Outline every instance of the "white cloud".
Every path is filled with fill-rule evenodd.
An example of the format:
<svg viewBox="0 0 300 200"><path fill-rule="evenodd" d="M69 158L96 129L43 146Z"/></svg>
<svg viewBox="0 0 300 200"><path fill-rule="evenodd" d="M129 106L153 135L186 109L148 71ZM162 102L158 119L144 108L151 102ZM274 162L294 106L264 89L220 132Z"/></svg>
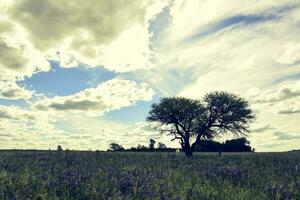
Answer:
<svg viewBox="0 0 300 200"><path fill-rule="evenodd" d="M132 105L138 101L150 101L154 95L154 92L147 84L141 83L140 84L133 81L117 78L103 83L94 88L89 88L82 91L73 95L67 96L57 96L53 98L41 100L35 103L35 108L46 111L50 109L50 110L63 111L78 111L81 113L92 115L102 115L103 113L118 109Z"/></svg>
<svg viewBox="0 0 300 200"><path fill-rule="evenodd" d="M9 80L22 79L27 76L31 76L33 73L41 71L49 71L50 66L46 58L29 43L26 40L26 36L22 27L19 26L6 17L2 17L0 16L0 80Z"/></svg>
<svg viewBox="0 0 300 200"><path fill-rule="evenodd" d="M291 121L295 121L295 114L300 114L300 89L299 91L300 86L300 82L298 81L288 83L284 82L278 85L274 85L268 89L264 89L254 88L250 89L248 93L248 98L253 105L263 112L267 109L275 114L287 115L291 115ZM281 117L277 115L278 118L282 118Z"/></svg>
<svg viewBox="0 0 300 200"><path fill-rule="evenodd" d="M48 146L54 142L55 145L61 142L65 143L66 148L75 149L100 149L105 150L109 148L109 144L113 142L120 144L126 148L135 147L139 144L148 145L150 138L154 139L158 142L162 142L167 144L167 146L177 146L178 144L170 142L170 138L159 134L160 133L148 127L150 126L147 122L127 123L116 122L102 118L83 118L79 116L73 115L69 115L67 119L67 124L65 124L65 127L71 127L70 134L60 135L50 135L52 143L48 142Z"/></svg>
<svg viewBox="0 0 300 200"><path fill-rule="evenodd" d="M10 148L15 147L20 148L55 149L58 144L62 145L64 149L88 150L89 149L95 150L97 149L106 150L111 142L116 142L127 148L135 147L139 144L148 145L150 137L158 142L162 142L170 146L177 146L178 144L170 142L170 138L165 136L160 135L157 131L153 131L147 122L130 123L131 124L112 121L104 118L86 117L65 113L64 116L58 117L53 115L59 123L54 124L54 126L51 131L43 132L34 131L26 132L30 130L25 125L13 123L11 119L6 121L8 123L1 122L0 127L2 140L0 142L2 148ZM4 130L1 130L2 125L8 128ZM13 132L8 131L9 127ZM11 127L16 126L15 129ZM21 130L23 127L23 133Z"/></svg>
<svg viewBox="0 0 300 200"><path fill-rule="evenodd" d="M284 50L281 55L280 53L278 56L277 61L284 64L288 64L291 65L296 63L300 61L300 43L298 42L289 42L291 43L287 43L283 48Z"/></svg>
<svg viewBox="0 0 300 200"><path fill-rule="evenodd" d="M253 146L259 151L288 151L294 149L299 149L300 136L299 132L283 131L280 129L271 128L273 129L271 129L262 133L253 133L250 138L251 142L251 146Z"/></svg>
<svg viewBox="0 0 300 200"><path fill-rule="evenodd" d="M299 86L299 81L289 81L274 85L270 85L265 88L260 88L252 89L248 97L251 103L252 107L258 110L256 122L251 132L251 140L254 146L260 151L284 151L299 148L300 136L300 130L298 125L300 120L300 95L298 90ZM264 125L259 126L259 124L268 124Z"/></svg>
<svg viewBox="0 0 300 200"><path fill-rule="evenodd" d="M193 35L198 32L205 29L207 26L234 16L263 14L267 16L270 14L270 10L273 9L294 5L298 3L298 0L285 0L279 1L267 0L263 1L259 0L255 0L250 2L241 1L237 0L233 0L229 3L225 0L212 1L210 0L203 0L199 1L174 1L173 5L170 10L171 15L172 19L170 30L170 36L172 40L176 41L181 40Z"/></svg>
<svg viewBox="0 0 300 200"><path fill-rule="evenodd" d="M256 127L251 129L250 131L253 132L258 133L262 133L268 130L270 130L274 128L269 124L265 125L258 126Z"/></svg>
<svg viewBox="0 0 300 200"><path fill-rule="evenodd" d="M285 84L275 89L269 89L265 90L255 89L254 91L254 88L250 90L249 91L249 100L250 98L252 102L257 103L269 103L278 102L290 99L296 98L300 96L300 81L297 82L289 84Z"/></svg>
<svg viewBox="0 0 300 200"><path fill-rule="evenodd" d="M151 52L149 49L149 39L148 30L144 28L140 25L135 25L125 31L109 45L108 45L103 52L102 61L107 68L120 72L124 72L143 68L148 69L153 67L149 61L152 57Z"/></svg>
<svg viewBox="0 0 300 200"><path fill-rule="evenodd" d="M0 98L7 99L29 99L32 97L33 93L33 91L30 91L23 88L17 85L15 82L11 81L1 81L0 79Z"/></svg>
<svg viewBox="0 0 300 200"><path fill-rule="evenodd" d="M245 27L242 29L225 31L219 34L207 37L192 44L180 52L176 59L176 67L181 67L192 68L198 76L198 81L183 89L182 94L187 95L201 95L205 92L213 90L227 90L239 93L244 93L254 85L260 87L271 83L277 79L294 73L298 70L295 67L285 68L276 63L274 57L275 53L280 52L282 44L288 41L282 41L281 37L287 33L277 36L272 34L266 35L262 30L268 31L268 28L263 24L255 26ZM277 27L269 31L275 31ZM295 35L295 38L300 37Z"/></svg>
<svg viewBox="0 0 300 200"><path fill-rule="evenodd" d="M148 30L149 21L166 5L166 2L157 0L149 1L80 1L74 2L25 0L27 1L8 1L0 3L0 7L3 12L0 15L0 81L10 82L13 87L8 88L2 84L0 88L2 98L7 98L18 99L22 97L27 100L31 92L17 86L16 81L31 76L35 73L42 71L47 71L51 68L47 59L58 60L62 67L76 67L81 63L87 64L91 67L96 67L102 65L110 70L114 70L120 72L125 72L141 68L152 68L150 60L152 56L149 46L149 40L150 34Z"/></svg>
<svg viewBox="0 0 300 200"><path fill-rule="evenodd" d="M33 0L26 0L24 1L16 1L9 6L6 13L13 21L23 27L28 35L27 39L32 45L50 58L55 58L59 60L62 66L67 67L77 66L79 62L86 64L93 67L102 65L108 69L122 72L134 70L138 68L147 68L151 67L151 51L149 47L149 40L150 34L148 30L149 21L166 6L166 1L154 0L149 1L144 0L116 1L95 0L85 1L69 1L49 0L45 1ZM59 56L56 55L59 51Z"/></svg>
<svg viewBox="0 0 300 200"><path fill-rule="evenodd" d="M278 55L283 55L286 51L286 43L292 43L293 44L300 39L297 29L300 18L294 13L299 13L300 9L296 5L297 1L255 1L255 3L236 1L230 4L226 1L199 1L185 2L174 1L174 5L170 8L170 24L161 41L164 45L157 49L157 72L161 68L170 70L175 69L179 72L185 73L189 70L192 75L190 84L186 84L185 88L178 94L193 97L200 97L206 92L214 90L225 90L245 95L249 88L255 86L262 87L273 82L282 77L290 75L298 72L297 63L289 67L284 67L278 60ZM207 24L210 24L210 31L207 31ZM201 36L204 31L208 32Z"/></svg>
<svg viewBox="0 0 300 200"><path fill-rule="evenodd" d="M32 76L32 74L42 71L48 71L51 67L45 57L35 49L31 44L26 42L24 33L22 27L17 25L7 18L0 15L0 98L9 99L28 99L32 96L33 92L21 87L16 84L16 81Z"/></svg>
<svg viewBox="0 0 300 200"><path fill-rule="evenodd" d="M1 118L14 119L27 119L32 120L36 119L34 114L31 111L25 110L19 107L15 106L4 106L0 105L0 108Z"/></svg>
<svg viewBox="0 0 300 200"><path fill-rule="evenodd" d="M54 124L56 121L53 114L49 112L47 113L39 112L26 109L15 106L4 106L0 105L0 127L1 133L10 135L13 137L25 136L29 139L31 136L38 135L51 134L59 131L55 128Z"/></svg>
<svg viewBox="0 0 300 200"><path fill-rule="evenodd" d="M278 114L299 114L300 112L300 107L297 108L293 107L295 108L291 108L283 109L278 111Z"/></svg>

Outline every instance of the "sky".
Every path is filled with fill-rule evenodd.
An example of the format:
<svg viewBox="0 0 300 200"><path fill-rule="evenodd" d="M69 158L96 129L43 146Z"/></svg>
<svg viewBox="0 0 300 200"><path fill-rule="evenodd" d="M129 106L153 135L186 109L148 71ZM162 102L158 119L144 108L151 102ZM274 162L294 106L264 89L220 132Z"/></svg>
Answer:
<svg viewBox="0 0 300 200"><path fill-rule="evenodd" d="M254 0L250 1L232 0L197 0L193 1L175 0L85 0L64 1L58 0L7 0L0 3L0 149L14 148L23 149L55 149L59 143L63 148L89 150L106 150L111 142L117 142L127 148L139 144L147 145L150 137L171 147L178 147L177 142L171 142L169 137L162 135L153 129L145 120L152 104L158 102L162 97L177 96L201 99L206 93L214 91L225 91L240 95L249 102L256 115L256 120L251 126L248 138L256 151L285 151L300 148L300 0Z"/></svg>

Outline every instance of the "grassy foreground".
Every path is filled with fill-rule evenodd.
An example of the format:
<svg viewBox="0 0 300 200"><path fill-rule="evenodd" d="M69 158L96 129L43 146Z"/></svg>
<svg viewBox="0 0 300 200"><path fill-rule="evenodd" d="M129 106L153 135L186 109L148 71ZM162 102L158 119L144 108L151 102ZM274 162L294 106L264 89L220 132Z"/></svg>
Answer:
<svg viewBox="0 0 300 200"><path fill-rule="evenodd" d="M212 153L196 153L193 159L185 158L183 154L167 153L120 153L74 152L22 151L0 151L0 199L78 199L177 199L242 199L260 200L267 199L300 199L300 152L280 153L258 153L224 154L220 157Z"/></svg>

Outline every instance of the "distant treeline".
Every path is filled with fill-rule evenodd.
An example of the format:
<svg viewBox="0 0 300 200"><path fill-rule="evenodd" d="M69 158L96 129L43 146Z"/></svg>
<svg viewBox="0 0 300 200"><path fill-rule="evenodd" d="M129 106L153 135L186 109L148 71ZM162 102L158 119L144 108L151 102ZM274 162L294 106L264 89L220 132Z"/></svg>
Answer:
<svg viewBox="0 0 300 200"><path fill-rule="evenodd" d="M254 152L255 149L250 146L250 143L246 138L242 137L244 138L239 138L235 139L227 140L223 143L218 142L214 141L206 140L208 141L203 141L196 147L196 151L203 152L246 152Z"/></svg>
<svg viewBox="0 0 300 200"><path fill-rule="evenodd" d="M242 137L244 138L239 138L235 139L227 140L224 142L219 142L208 140L204 140L198 145L196 147L195 151L200 152L254 152L254 150L250 145L250 143L246 138ZM150 139L149 144L149 146L142 145L138 144L137 147L132 147L127 149L122 146L122 145L115 143L111 143L109 149L106 151L120 151L141 152L174 152L180 150L176 148L170 148L168 147L164 144L160 142L156 145L155 146L156 142L154 139Z"/></svg>
<svg viewBox="0 0 300 200"><path fill-rule="evenodd" d="M127 149L122 146L122 145L115 143L111 143L109 149L106 151L121 151L138 152L174 152L178 149L174 148L168 148L164 143L158 142L156 146L156 142L154 139L150 139L149 142L149 146L145 146L145 145L138 144L137 147L132 147Z"/></svg>

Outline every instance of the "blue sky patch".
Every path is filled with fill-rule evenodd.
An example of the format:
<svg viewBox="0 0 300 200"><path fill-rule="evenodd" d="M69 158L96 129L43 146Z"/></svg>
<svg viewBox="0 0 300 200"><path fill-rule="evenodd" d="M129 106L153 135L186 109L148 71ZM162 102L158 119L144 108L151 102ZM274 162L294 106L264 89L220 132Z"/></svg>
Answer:
<svg viewBox="0 0 300 200"><path fill-rule="evenodd" d="M8 99L1 99L0 97L0 105L13 106L27 107L29 104L24 100L15 100L11 99L7 100Z"/></svg>
<svg viewBox="0 0 300 200"><path fill-rule="evenodd" d="M93 68L86 68L83 66L76 68L61 68L58 62L51 62L52 69L48 72L42 72L35 74L31 77L22 81L18 82L18 84L24 86L29 89L33 90L51 97L56 95L61 96L65 96L73 94L81 91L87 88L89 88L116 77L117 75L115 72L109 71L101 67Z"/></svg>
<svg viewBox="0 0 300 200"><path fill-rule="evenodd" d="M262 15L239 15L231 17L230 17L214 24L211 24L200 30L200 32L188 38L186 41L191 42L200 38L219 32L227 28L232 28L236 27L241 26L251 25L267 21L280 19L279 18L279 17L274 15L270 15L266 16Z"/></svg>
<svg viewBox="0 0 300 200"><path fill-rule="evenodd" d="M227 28L233 28L261 23L274 20L279 20L282 16L284 14L291 11L292 10L298 8L300 5L299 3L297 4L292 4L276 8L274 8L271 10L267 10L259 14L260 13L253 15L247 15L243 14L229 17L218 22L211 24L210 24L203 28L197 33L185 40L187 42L192 42L200 38L219 32Z"/></svg>
<svg viewBox="0 0 300 200"><path fill-rule="evenodd" d="M145 121L147 116L150 109L150 107L153 103L157 103L159 101L160 97L157 95L150 101L146 101L148 102L142 101L140 101L133 105L128 107L123 108L119 110L112 111L106 114L105 114L104 118L118 122L122 122L126 123L130 122L131 123Z"/></svg>
<svg viewBox="0 0 300 200"><path fill-rule="evenodd" d="M167 6L156 16L154 20L150 21L149 25L148 30L152 35L150 39L150 46L151 48L159 46L161 40L161 36L163 32L169 23L170 19L170 8Z"/></svg>

